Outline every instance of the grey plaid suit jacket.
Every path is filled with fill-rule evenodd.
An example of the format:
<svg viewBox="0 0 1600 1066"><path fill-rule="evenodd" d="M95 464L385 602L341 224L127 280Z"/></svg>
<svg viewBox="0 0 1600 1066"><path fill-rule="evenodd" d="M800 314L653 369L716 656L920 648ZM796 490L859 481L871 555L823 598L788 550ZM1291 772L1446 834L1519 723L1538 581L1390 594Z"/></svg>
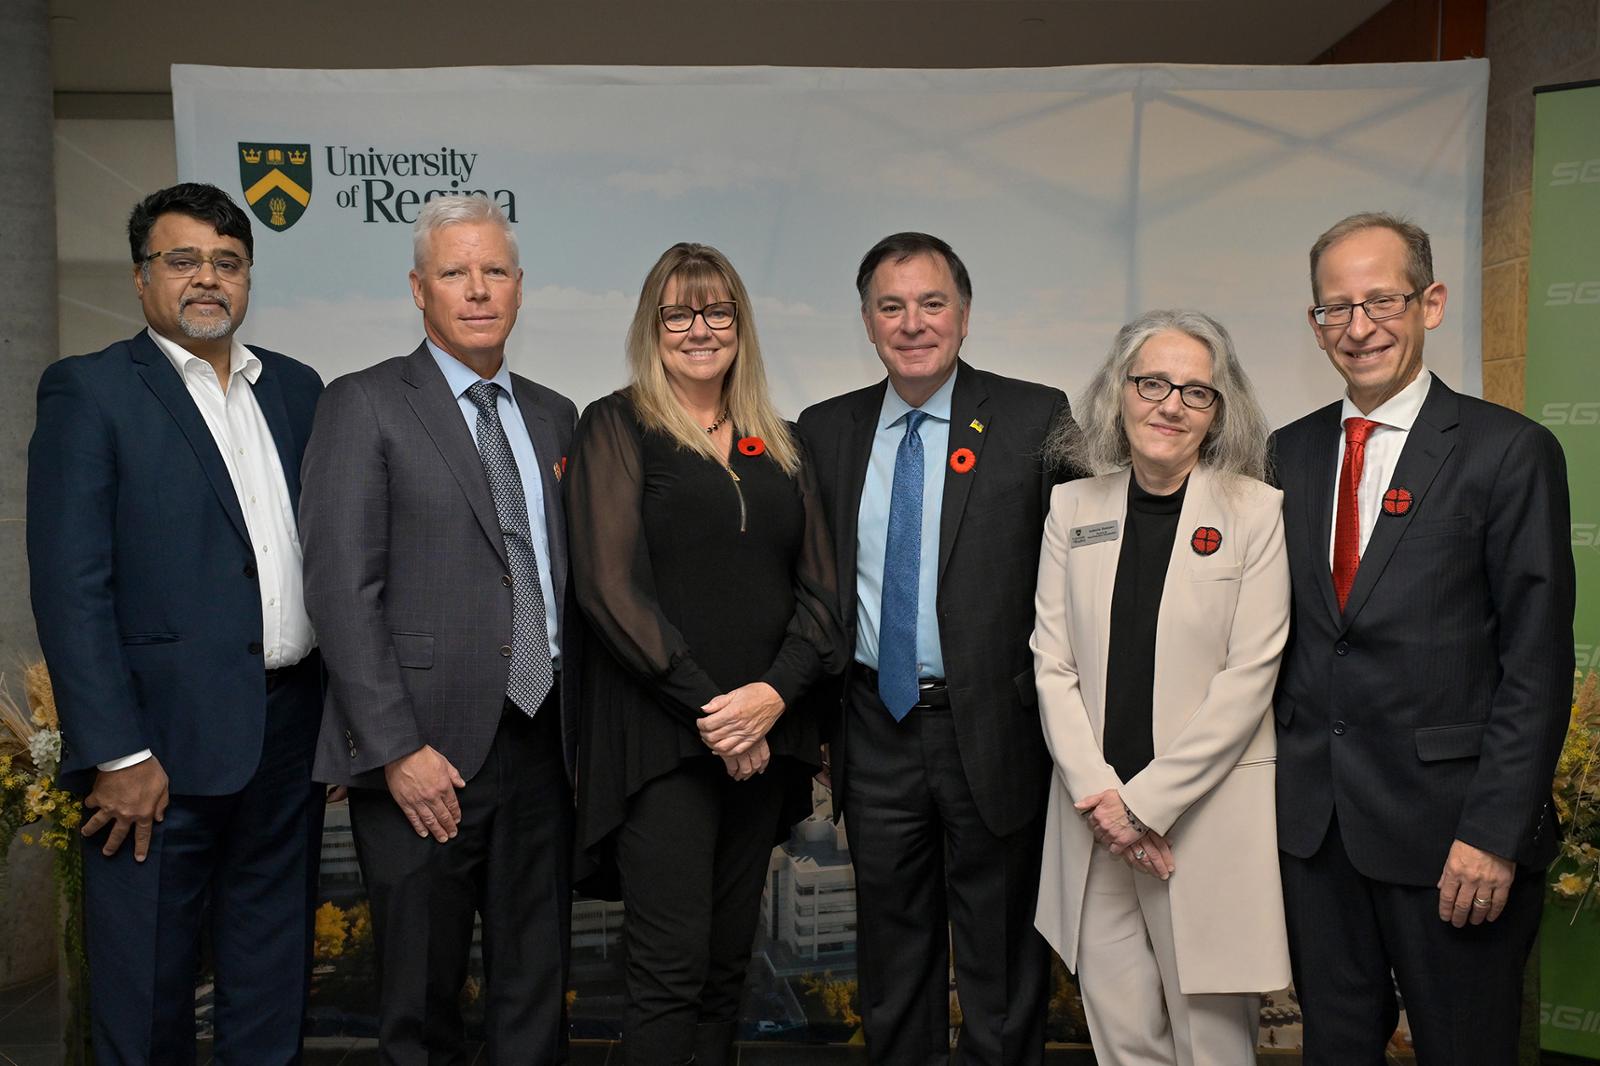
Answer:
<svg viewBox="0 0 1600 1066"><path fill-rule="evenodd" d="M1027 643L1034 624L1034 598L1044 522L1052 489L1065 475L1045 468L1041 445L1053 426L1070 416L1067 397L1058 389L978 370L961 361L956 370L948 448L971 450L976 460L965 473L950 468L946 455L929 459L947 464L939 538L938 614L941 645L962 760L977 809L990 831L1000 837L1021 829L1044 811L1050 764L1036 705L1032 655ZM813 461L835 544L846 649L854 650L856 637L857 521L874 432L887 381L809 407L799 418L798 426ZM842 711L843 686L835 685L822 715L831 742L836 814L843 812L846 733Z"/></svg>
<svg viewBox="0 0 1600 1066"><path fill-rule="evenodd" d="M498 519L476 446L443 376L424 343L414 352L338 379L323 394L303 464L300 515L307 607L323 651L329 681L313 776L328 783L383 787L383 765L428 744L437 749L469 780L485 761L504 706L511 640L512 590ZM556 599L562 639L562 719L568 775L572 772L576 732L577 652L567 620L568 563L560 478L576 420L574 403L549 389L513 374L514 393L539 459Z"/></svg>

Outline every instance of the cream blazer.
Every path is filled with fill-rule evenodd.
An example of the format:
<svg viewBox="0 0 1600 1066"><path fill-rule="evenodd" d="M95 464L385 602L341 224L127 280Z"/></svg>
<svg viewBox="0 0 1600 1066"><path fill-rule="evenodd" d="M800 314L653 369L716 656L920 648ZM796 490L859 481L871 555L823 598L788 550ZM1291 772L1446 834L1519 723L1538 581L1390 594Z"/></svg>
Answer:
<svg viewBox="0 0 1600 1066"><path fill-rule="evenodd" d="M1131 811L1170 841L1176 869L1168 884L1180 988L1185 994L1256 992L1285 987L1291 979L1278 863L1274 786L1275 737L1271 703L1289 626L1290 588L1281 510L1282 492L1250 479L1224 479L1199 466L1190 476L1165 582L1156 635L1153 704L1154 761L1127 782L1121 781L1102 753L1110 614L1128 491L1129 471L1061 484L1054 489L1041 555L1032 646L1044 734L1055 764L1048 804L1036 926L1075 973L1084 895L1093 837L1073 800L1116 788ZM1220 548L1201 556L1190 542L1200 526L1220 532ZM1082 534L1101 523L1116 523L1116 537L1098 540Z"/></svg>

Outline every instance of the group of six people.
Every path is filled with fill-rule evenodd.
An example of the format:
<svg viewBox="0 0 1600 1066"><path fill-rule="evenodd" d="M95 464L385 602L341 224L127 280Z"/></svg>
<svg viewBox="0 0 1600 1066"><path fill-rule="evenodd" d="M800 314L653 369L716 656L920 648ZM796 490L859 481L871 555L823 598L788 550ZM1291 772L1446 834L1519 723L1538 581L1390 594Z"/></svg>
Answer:
<svg viewBox="0 0 1600 1066"><path fill-rule="evenodd" d="M1510 1064L1516 1047L1522 975L1558 830L1548 793L1571 690L1573 586L1565 464L1552 434L1516 413L1452 391L1421 359L1447 304L1424 231L1390 214L1351 215L1312 248L1310 329L1347 386L1345 397L1272 434L1226 328L1200 311L1149 311L1122 327L1072 415L1061 389L1002 377L959 359L974 305L966 266L937 236L898 232L868 250L856 275L863 324L887 378L784 418L769 395L751 295L727 258L706 244L675 244L648 272L625 341L628 385L586 408L509 369L504 349L523 295L515 230L485 197L435 198L417 218L410 286L426 335L417 349L331 383L291 358L239 342L254 252L249 220L220 189L183 183L143 199L128 223L135 284L149 328L96 354L55 362L43 376L29 462L27 529L34 609L65 732L62 779L85 795L86 913L95 1053L104 1064L194 1061L193 983L203 934L215 960L217 1061L298 1062L308 983L324 782L345 797L377 943L380 1059L398 1065L466 1062L461 1006L476 916L481 918L486 1048L493 1063L564 1063L571 896L575 875L624 899L624 1051L633 1066L730 1063L770 849L810 810L813 775L831 786L855 868L860 1016L873 1063L947 1062L951 955L961 1010L956 1062L1010 1066L1042 1061L1053 949L1075 973L1100 1063L1234 1066L1254 1061L1260 994L1295 981L1308 1065L1377 1066L1396 1021L1398 984L1421 1064Z"/></svg>

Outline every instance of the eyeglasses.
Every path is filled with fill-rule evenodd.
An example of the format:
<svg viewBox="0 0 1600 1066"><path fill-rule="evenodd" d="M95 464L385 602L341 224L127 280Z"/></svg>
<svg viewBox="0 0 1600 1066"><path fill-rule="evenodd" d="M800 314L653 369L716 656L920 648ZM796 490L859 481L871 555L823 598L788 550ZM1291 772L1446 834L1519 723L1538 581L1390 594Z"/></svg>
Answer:
<svg viewBox="0 0 1600 1066"><path fill-rule="evenodd" d="M248 276L253 259L228 253L206 256L187 250L167 250L151 253L143 259L144 264L155 263L164 275L173 278L188 278L197 275L204 264L210 264L218 279L228 282L241 281Z"/></svg>
<svg viewBox="0 0 1600 1066"><path fill-rule="evenodd" d="M1176 389L1183 405L1192 409L1201 410L1210 409L1220 396L1220 392L1211 387L1194 383L1179 385L1161 377L1128 375L1126 380L1134 385L1139 396L1150 403L1161 403Z"/></svg>
<svg viewBox="0 0 1600 1066"><path fill-rule="evenodd" d="M707 327L715 330L726 329L736 321L738 304L734 301L722 301L709 304L701 309L679 304L660 306L658 312L662 326L669 332L680 333L689 331L696 316L703 318Z"/></svg>
<svg viewBox="0 0 1600 1066"><path fill-rule="evenodd" d="M1415 298L1424 290L1417 290L1406 294L1382 294L1358 303L1342 303L1317 306L1312 308L1313 319L1320 326L1346 325L1352 321L1355 308L1361 308L1369 320L1375 322L1397 316L1404 312L1410 300Z"/></svg>

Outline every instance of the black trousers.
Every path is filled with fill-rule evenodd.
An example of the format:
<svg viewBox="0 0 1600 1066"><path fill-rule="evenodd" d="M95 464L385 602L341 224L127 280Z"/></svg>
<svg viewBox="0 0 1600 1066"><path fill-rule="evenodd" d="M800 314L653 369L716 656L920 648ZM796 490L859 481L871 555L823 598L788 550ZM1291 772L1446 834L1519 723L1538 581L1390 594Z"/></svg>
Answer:
<svg viewBox="0 0 1600 1066"><path fill-rule="evenodd" d="M493 1064L553 1064L567 1061L565 997L569 952L573 803L562 760L558 686L533 718L508 706L483 767L456 793L461 809L458 836L444 844L417 835L386 789L351 789L351 821L360 867L371 902L380 985L379 1060L390 1066L450 1066L467 1063L459 998L467 977L475 913L481 917L487 1056Z"/></svg>
<svg viewBox="0 0 1600 1066"><path fill-rule="evenodd" d="M1049 948L1033 926L1042 848L1042 820L1006 837L997 837L984 826L965 777L950 709L917 708L897 724L859 670L849 684L846 819L857 885L860 998L869 1057L874 1064L921 1066L951 1062L989 1066L1023 1066L1042 1062L1050 975ZM949 1053L948 971L951 940L962 1019L954 1058Z"/></svg>
<svg viewBox="0 0 1600 1066"><path fill-rule="evenodd" d="M1280 853L1294 982L1304 1020L1304 1066L1382 1066L1384 1048L1397 1023L1396 982L1403 1000L1419 1066L1507 1066L1516 1062L1524 966L1539 926L1543 894L1540 872L1519 867L1506 908L1496 921L1458 929L1438 917L1438 891L1435 887L1390 884L1366 878L1350 863L1335 819L1318 851L1308 860Z"/></svg>
<svg viewBox="0 0 1600 1066"><path fill-rule="evenodd" d="M281 1064L298 1062L309 981L314 886L318 868L323 808L320 788L311 782L312 753L320 704L320 660L315 656L269 677L262 751L256 772L242 791L226 796L172 795L163 821L155 823L146 862L135 862L131 835L111 859L101 855L106 830L84 843L85 915L95 1061L103 1066L193 1064L196 1058L194 997L202 926L208 915L215 967L214 1058L223 1063Z"/></svg>
<svg viewBox="0 0 1600 1066"><path fill-rule="evenodd" d="M720 758L709 755L683 761L675 770L647 783L630 799L626 819L614 837L625 908L625 980L624 1047L628 1066L676 1066L695 1056L698 1032L701 1057L715 1061L732 1041L758 917L761 894L784 799L781 765L741 783L729 777Z"/></svg>

